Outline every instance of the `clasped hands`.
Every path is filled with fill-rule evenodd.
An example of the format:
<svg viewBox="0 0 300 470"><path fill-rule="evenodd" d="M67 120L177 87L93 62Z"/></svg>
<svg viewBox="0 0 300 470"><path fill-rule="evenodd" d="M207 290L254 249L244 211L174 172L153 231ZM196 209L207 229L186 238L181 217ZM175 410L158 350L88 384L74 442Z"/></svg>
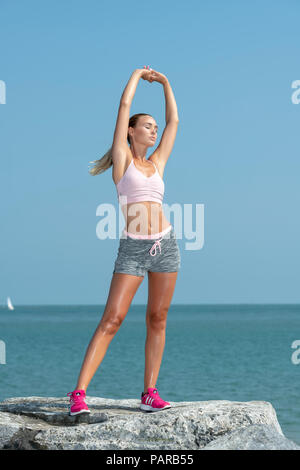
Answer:
<svg viewBox="0 0 300 470"><path fill-rule="evenodd" d="M139 71L141 78L150 82L151 84L153 81L157 81L158 83L165 84L167 81L167 77L163 74L148 67L144 66L144 69L136 69Z"/></svg>

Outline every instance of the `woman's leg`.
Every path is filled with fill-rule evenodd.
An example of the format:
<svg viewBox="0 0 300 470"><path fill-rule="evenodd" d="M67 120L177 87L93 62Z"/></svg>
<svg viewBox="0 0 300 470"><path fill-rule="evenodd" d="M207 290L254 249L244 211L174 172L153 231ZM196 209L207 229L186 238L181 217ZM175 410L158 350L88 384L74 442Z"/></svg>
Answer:
<svg viewBox="0 0 300 470"><path fill-rule="evenodd" d="M146 317L147 334L145 348L145 364L144 387L144 392L147 392L147 387L155 387L159 372L165 344L165 333L168 311L172 298L175 287L178 272L152 272L148 271L148 301Z"/></svg>
<svg viewBox="0 0 300 470"><path fill-rule="evenodd" d="M86 391L89 384L96 371L103 359L110 343L115 334L121 325L128 311L133 298L144 277L131 275L122 273L114 273L112 278L108 297L104 312L100 322L88 346L77 383L76 390L82 389Z"/></svg>

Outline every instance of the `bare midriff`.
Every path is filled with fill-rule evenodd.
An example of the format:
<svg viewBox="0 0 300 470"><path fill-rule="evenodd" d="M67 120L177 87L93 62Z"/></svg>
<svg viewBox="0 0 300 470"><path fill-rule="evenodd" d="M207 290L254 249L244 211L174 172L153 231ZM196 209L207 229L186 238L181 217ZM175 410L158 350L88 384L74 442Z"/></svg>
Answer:
<svg viewBox="0 0 300 470"><path fill-rule="evenodd" d="M142 201L140 202L133 202L122 206L122 210L125 220L125 230L130 233L141 235L152 235L161 232L171 225L164 215L162 206L160 203L152 201Z"/></svg>

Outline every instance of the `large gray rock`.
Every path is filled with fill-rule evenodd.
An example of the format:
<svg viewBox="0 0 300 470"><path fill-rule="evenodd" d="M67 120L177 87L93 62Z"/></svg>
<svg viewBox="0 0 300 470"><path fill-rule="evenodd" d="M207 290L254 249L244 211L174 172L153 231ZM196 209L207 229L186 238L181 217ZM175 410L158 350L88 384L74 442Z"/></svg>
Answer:
<svg viewBox="0 0 300 470"><path fill-rule="evenodd" d="M25 398L10 398L0 403L0 449L33 449L66 450L77 449L96 450L100 449L119 450L143 449L154 450L186 450L213 449L214 444L216 449L248 449L252 448L263 449L300 449L297 445L284 437L273 407L271 403L262 401L240 402L223 401L171 402L172 408L150 414L139 409L140 401L135 399L114 400L105 398L87 397L87 402L91 411L91 415L80 415L74 418L68 415L69 398L53 398L27 397Z"/></svg>
<svg viewBox="0 0 300 470"><path fill-rule="evenodd" d="M241 429L237 429L229 433L215 439L205 446L203 450L300 450L300 447L292 441L280 434L271 426L263 424L253 424Z"/></svg>

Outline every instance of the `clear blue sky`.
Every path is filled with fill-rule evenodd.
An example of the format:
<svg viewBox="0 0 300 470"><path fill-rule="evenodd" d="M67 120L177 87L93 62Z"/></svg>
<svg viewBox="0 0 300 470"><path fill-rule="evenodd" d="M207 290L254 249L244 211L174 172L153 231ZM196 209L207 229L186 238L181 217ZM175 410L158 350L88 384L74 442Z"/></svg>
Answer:
<svg viewBox="0 0 300 470"><path fill-rule="evenodd" d="M96 235L97 218L96 209L100 203L112 203L119 210L111 169L95 178L88 173L89 161L100 158L111 145L121 94L133 70L148 65L166 75L171 83L177 103L180 122L174 147L165 169L165 204L204 204L204 247L197 251L185 250L186 239L178 240L183 258L172 303L300 303L299 276L300 265L299 176L300 172L299 145L300 106L292 103L292 82L300 79L299 62L299 23L300 5L298 1L159 1L144 2L58 1L2 1L0 20L1 61L0 78L6 85L6 104L0 104L1 194L0 297L2 304L10 295L14 304L102 304L106 302L119 240L99 240ZM165 105L162 85L140 80L130 113L146 112L154 116L159 125L159 140L165 123ZM145 303L147 299L147 276L132 303Z"/></svg>

